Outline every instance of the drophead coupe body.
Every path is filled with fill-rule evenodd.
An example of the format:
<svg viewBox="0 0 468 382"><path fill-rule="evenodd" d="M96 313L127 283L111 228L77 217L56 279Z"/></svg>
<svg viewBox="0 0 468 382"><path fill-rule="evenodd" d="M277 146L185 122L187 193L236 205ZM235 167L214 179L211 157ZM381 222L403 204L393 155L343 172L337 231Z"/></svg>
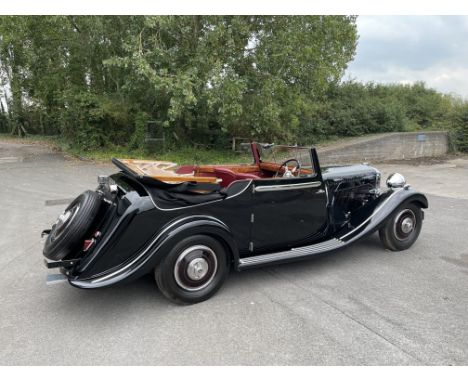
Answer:
<svg viewBox="0 0 468 382"><path fill-rule="evenodd" d="M154 273L159 290L171 300L180 303L196 303L211 297L220 287L231 269L238 271L269 264L293 261L342 248L377 231L385 248L395 251L405 250L415 242L421 230L425 208L429 207L426 197L410 188L401 174L392 174L387 180L385 189L380 189L380 172L366 164L343 166L320 167L316 149L306 147L252 144L253 163L249 164L209 165L182 165L162 161L112 160L120 171L110 176L100 176L97 190L83 192L66 209L51 228L43 232L47 237L43 252L48 268L58 268L71 285L81 288L99 288L134 280L148 273Z"/></svg>

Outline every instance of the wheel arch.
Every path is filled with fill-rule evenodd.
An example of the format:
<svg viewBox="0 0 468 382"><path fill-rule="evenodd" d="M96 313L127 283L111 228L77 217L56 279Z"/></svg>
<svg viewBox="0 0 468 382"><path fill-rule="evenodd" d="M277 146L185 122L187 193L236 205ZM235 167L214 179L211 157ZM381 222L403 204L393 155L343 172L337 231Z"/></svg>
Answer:
<svg viewBox="0 0 468 382"><path fill-rule="evenodd" d="M428 207L428 203L427 199L424 195L420 194L418 194L424 197L422 198L415 197L413 198L409 198L411 199L407 201L413 203L423 209L427 209Z"/></svg>
<svg viewBox="0 0 468 382"><path fill-rule="evenodd" d="M394 196L382 209L375 220L372 225L372 232L374 232L381 228L394 213L403 205L407 203L412 203L423 209L427 209L429 207L427 197L421 193L408 188L404 188L397 191Z"/></svg>
<svg viewBox="0 0 468 382"><path fill-rule="evenodd" d="M412 192L409 194L400 193L399 197L394 204L389 206L392 209L388 211L387 217L386 215L374 230L376 230L382 227L387 221L402 205L410 203L414 204L422 209L427 209L429 205L428 206L428 201L425 195L421 193L410 190ZM423 215L424 218L424 212Z"/></svg>
<svg viewBox="0 0 468 382"><path fill-rule="evenodd" d="M229 256L229 260L235 262L239 260L239 253L237 245L228 226L220 220L214 217L206 215L201 216L189 216L191 217L181 219L180 223L173 227L166 237L162 239L161 246L170 246L180 238L180 236L205 235L212 237L220 242L226 250ZM158 263L159 261L162 256L158 256Z"/></svg>
<svg viewBox="0 0 468 382"><path fill-rule="evenodd" d="M233 262L238 262L239 258L238 248L228 226L218 219L212 216L204 215L191 215L193 216L180 217L170 222L158 232L153 242L138 255L131 262L120 266L110 274L102 274L97 277L84 280L70 280L72 285L83 288L97 288L107 286L125 281L126 282L134 280L144 275L153 271L176 243L183 237L202 234L210 236L218 239L225 249Z"/></svg>
<svg viewBox="0 0 468 382"><path fill-rule="evenodd" d="M207 235L219 241L225 249L229 257L228 261L236 263L239 259L239 254L237 245L228 226L220 220L212 216L206 215L194 215L176 219L168 224L162 231L159 239L152 245L144 263L136 274L140 275L151 272L169 252L178 241L182 238L195 235Z"/></svg>
<svg viewBox="0 0 468 382"><path fill-rule="evenodd" d="M346 242L350 242L371 234L378 230L383 226L396 210L406 203L413 203L424 209L428 208L429 206L426 196L421 193L406 187L407 188L394 189L390 189L387 193L383 194L381 200L372 213L352 230L347 232L338 238Z"/></svg>

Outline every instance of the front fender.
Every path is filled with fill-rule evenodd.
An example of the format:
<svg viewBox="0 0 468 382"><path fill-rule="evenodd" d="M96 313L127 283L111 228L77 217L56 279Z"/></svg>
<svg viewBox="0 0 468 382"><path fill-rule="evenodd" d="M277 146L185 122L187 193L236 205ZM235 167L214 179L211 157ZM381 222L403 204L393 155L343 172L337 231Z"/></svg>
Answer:
<svg viewBox="0 0 468 382"><path fill-rule="evenodd" d="M425 195L408 187L390 189L381 195L362 209L359 213L352 217L349 226L339 232L337 238L346 243L349 243L365 236L369 235L379 229L386 221L399 207L405 203L410 202L414 203L424 209L428 208L428 202Z"/></svg>
<svg viewBox="0 0 468 382"><path fill-rule="evenodd" d="M92 278L82 280L78 279L74 279L68 280L72 285L81 288L98 288L112 285L122 281L130 281L138 278L143 275L152 271L158 264L161 260L174 246L181 238L197 234L203 234L213 236L220 240L230 254L232 254L234 262L237 263L239 257L238 253L238 249L229 229L222 221L213 217L204 215L195 215L176 219L163 227L151 242L151 243L128 262L111 271Z"/></svg>

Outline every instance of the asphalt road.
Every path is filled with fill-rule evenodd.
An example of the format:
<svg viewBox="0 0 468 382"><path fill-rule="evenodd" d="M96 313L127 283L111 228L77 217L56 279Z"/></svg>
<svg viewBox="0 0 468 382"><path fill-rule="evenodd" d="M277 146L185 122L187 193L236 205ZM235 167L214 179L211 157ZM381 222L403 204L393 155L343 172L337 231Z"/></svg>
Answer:
<svg viewBox="0 0 468 382"><path fill-rule="evenodd" d="M380 165L384 173L399 169L414 186L428 193L430 205L420 238L409 251L395 253L382 249L377 235L338 252L301 262L232 274L218 294L204 303L183 307L171 304L159 293L151 275L131 284L100 290L78 290L65 283L46 287L45 278L48 271L42 263L40 232L52 224L65 205L45 206L46 201L71 198L88 188L95 189L97 174L114 172L113 167L67 160L43 147L0 143L0 365L101 365L124 364L151 365L216 365L220 364L265 365L466 365L468 360L468 158L441 163L434 166L414 166L407 164Z"/></svg>

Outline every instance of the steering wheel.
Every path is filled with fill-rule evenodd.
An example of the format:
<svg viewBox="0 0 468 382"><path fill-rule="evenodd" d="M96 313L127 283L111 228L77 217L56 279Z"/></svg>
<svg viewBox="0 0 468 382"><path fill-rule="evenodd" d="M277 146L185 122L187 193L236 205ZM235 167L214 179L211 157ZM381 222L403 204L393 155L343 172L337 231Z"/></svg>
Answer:
<svg viewBox="0 0 468 382"><path fill-rule="evenodd" d="M290 158L292 159L288 159L281 164L277 171L274 177L278 177L280 170L285 166L285 170L282 177L295 177L294 172L298 171L297 175L295 176L300 176L301 165L300 161L294 158ZM296 166L291 170L286 165L290 162L295 162Z"/></svg>

